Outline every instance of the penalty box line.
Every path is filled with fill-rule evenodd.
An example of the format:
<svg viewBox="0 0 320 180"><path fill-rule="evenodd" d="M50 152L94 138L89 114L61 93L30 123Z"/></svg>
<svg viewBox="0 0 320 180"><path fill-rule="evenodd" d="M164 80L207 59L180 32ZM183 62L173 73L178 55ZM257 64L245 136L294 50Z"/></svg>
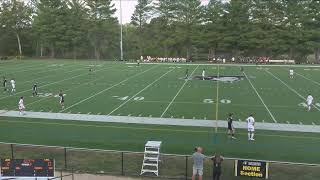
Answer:
<svg viewBox="0 0 320 180"><path fill-rule="evenodd" d="M171 101L163 112L160 117L162 118L165 114L176 98L180 93L189 80L190 79L187 79L178 91ZM198 64L197 66L190 75L191 77L193 74L199 66Z"/></svg>
<svg viewBox="0 0 320 180"><path fill-rule="evenodd" d="M277 123L277 122L273 115L269 109L260 95L254 86L249 78L245 72L243 72L243 73L251 86L262 103L268 112L274 122Z"/></svg>
<svg viewBox="0 0 320 180"><path fill-rule="evenodd" d="M107 91L125 82L135 77L140 75L153 69L159 66L155 65L157 66L154 66L144 71L134 75L130 77L125 79L118 83L111 86L96 93L91 96L88 97L82 100L77 102L70 106L58 112L60 112L60 113L65 111L84 102L92 98L105 92L106 91Z"/></svg>
<svg viewBox="0 0 320 180"><path fill-rule="evenodd" d="M131 100L133 99L138 95L147 89L155 83L161 79L166 75L174 70L175 69L172 69L168 71L158 78L145 87L133 96L121 104L116 108L114 109L109 113L106 115L110 115L119 109L126 104Z"/></svg>
<svg viewBox="0 0 320 180"><path fill-rule="evenodd" d="M269 71L265 70L267 72L274 78L278 80L279 81L284 85L290 90L296 94L297 96L301 98L305 101L306 101L306 98L304 97L294 89L291 87L286 83L279 78ZM320 110L317 106L316 106L313 104L311 105L318 110L319 112Z"/></svg>

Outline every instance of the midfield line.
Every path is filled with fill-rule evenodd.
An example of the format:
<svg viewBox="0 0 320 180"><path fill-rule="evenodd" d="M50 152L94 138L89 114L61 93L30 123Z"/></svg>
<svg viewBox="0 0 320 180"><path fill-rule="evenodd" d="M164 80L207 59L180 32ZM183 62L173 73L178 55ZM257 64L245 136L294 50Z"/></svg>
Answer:
<svg viewBox="0 0 320 180"><path fill-rule="evenodd" d="M243 72L243 73L248 80L248 81L258 97L268 112L274 122L277 123L277 122L273 115L269 109L260 95L254 86L249 78L245 72Z"/></svg>
<svg viewBox="0 0 320 180"><path fill-rule="evenodd" d="M188 81L188 79L187 79L176 94L173 98L169 104L163 112L160 117L162 118L165 114L176 98L182 90L187 83ZM198 64L197 66L190 75L191 77L193 74L199 66Z"/></svg>
<svg viewBox="0 0 320 180"><path fill-rule="evenodd" d="M69 78L64 79L50 83L43 85L41 85L41 87L45 87L48 86L62 82L72 79L76 78L81 76L88 75L87 73L82 73L84 74L78 74L80 75L73 76ZM15 93L15 95L27 92L32 91L32 89L28 89L28 90L21 91L17 93ZM9 97L13 97L9 95L7 96L1 97L0 100L5 99ZM97 72L102 70L104 69L100 69L96 71L94 72ZM79 70L78 68L77 70ZM76 71L75 69L74 71Z"/></svg>
<svg viewBox="0 0 320 180"><path fill-rule="evenodd" d="M267 72L276 79L278 80L290 90L293 92L305 101L306 101L306 98L304 97L295 90L292 88L287 84L279 78L272 73L266 70L265 71ZM313 104L312 103L313 108L314 106L319 112L320 110L318 107Z"/></svg>
<svg viewBox="0 0 320 180"><path fill-rule="evenodd" d="M144 91L158 81L162 78L169 73L175 69L172 69L168 71L161 76L159 78L155 80L144 88L137 93L129 99L124 102L116 108L113 110L108 114L106 115L110 115L119 109L131 100Z"/></svg>
<svg viewBox="0 0 320 180"><path fill-rule="evenodd" d="M73 104L74 105L69 106L66 108L58 112L60 112L60 113L65 111L84 102L92 98L105 92L106 91L107 91L131 79L142 74L151 70L159 66L154 66L144 71L134 75L130 77L125 79L120 82L109 87L105 89L100 91L97 93L82 100L78 102Z"/></svg>

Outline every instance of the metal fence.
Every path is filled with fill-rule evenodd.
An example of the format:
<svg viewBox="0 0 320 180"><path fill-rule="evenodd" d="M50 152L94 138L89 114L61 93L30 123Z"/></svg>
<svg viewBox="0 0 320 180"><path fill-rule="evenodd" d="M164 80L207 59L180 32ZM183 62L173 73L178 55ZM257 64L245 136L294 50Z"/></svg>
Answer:
<svg viewBox="0 0 320 180"><path fill-rule="evenodd" d="M22 144L0 143L0 158L7 158L20 159L27 158L54 158L56 163L56 168L61 170L73 177L73 173L106 174L120 176L140 176L141 167L144 153L142 152L117 151L94 149L75 148L69 147L49 146ZM314 180L320 180L320 164L311 164L269 161L270 165L269 172L269 179L274 180ZM190 154L188 155L161 154L161 160L158 179L190 179L192 174L192 166L193 162ZM241 177L234 177L234 158L225 158L222 167L222 180L229 180L248 179ZM212 179L212 163L209 158L205 161L204 168L204 179ZM61 172L61 176L63 176L62 171Z"/></svg>

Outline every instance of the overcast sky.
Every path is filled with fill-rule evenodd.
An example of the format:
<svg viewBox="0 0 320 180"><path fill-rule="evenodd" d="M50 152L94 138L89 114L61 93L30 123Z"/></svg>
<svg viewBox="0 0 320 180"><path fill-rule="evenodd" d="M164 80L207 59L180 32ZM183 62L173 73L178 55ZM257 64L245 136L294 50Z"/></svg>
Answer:
<svg viewBox="0 0 320 180"><path fill-rule="evenodd" d="M135 9L136 3L137 5L137 0L121 0L122 2L122 23L125 24L130 22L131 21L131 17ZM120 16L120 10L119 12L120 6L120 0L113 0L114 3L117 10L116 15L119 19ZM206 4L210 1L208 0L201 0L202 4ZM119 21L120 23L120 20Z"/></svg>

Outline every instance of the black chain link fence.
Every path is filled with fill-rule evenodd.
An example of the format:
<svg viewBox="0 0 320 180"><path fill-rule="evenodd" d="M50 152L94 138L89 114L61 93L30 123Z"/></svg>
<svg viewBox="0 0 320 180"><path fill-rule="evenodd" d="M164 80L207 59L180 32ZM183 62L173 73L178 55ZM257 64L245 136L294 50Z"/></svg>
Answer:
<svg viewBox="0 0 320 180"><path fill-rule="evenodd" d="M106 174L120 176L140 176L141 169L143 158L143 152L134 152L114 151L76 148L66 147L48 146L32 145L16 144L0 143L0 157L3 158L23 159L30 158L55 158L56 168L61 170L61 176L73 176L73 173ZM308 164L270 161L269 170L269 179L274 180L320 180L320 164ZM191 155L183 155L161 154L161 159L158 179L191 179L193 161ZM234 180L249 179L244 177L234 177L234 158L226 158L223 162L221 180ZM212 163L209 157L207 158L204 165L204 171L203 180L212 179ZM57 173L57 179L62 179L59 173ZM62 169L64 173L69 172L69 174L62 174ZM147 173L145 176L151 177Z"/></svg>

